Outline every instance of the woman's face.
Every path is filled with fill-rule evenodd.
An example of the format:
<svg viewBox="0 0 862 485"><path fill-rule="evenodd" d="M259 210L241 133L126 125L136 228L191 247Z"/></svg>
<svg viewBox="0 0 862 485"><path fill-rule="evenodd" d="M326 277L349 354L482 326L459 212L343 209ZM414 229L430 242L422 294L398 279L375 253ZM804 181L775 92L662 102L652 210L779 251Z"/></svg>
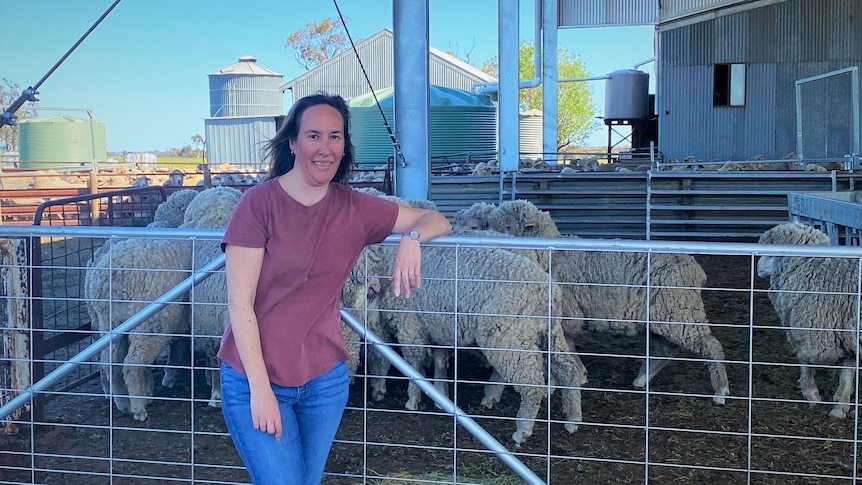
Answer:
<svg viewBox="0 0 862 485"><path fill-rule="evenodd" d="M290 148L295 156L294 169L298 170L301 177L311 185L325 185L333 180L344 154L345 146L344 121L340 113L334 107L324 104L320 104L311 107L304 111L299 122L299 131L296 139L290 141Z"/></svg>

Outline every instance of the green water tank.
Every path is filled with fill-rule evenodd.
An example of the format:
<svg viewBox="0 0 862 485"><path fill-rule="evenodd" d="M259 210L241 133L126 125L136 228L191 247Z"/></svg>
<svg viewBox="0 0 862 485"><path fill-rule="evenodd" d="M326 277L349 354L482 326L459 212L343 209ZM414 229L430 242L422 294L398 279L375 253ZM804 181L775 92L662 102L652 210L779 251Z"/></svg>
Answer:
<svg viewBox="0 0 862 485"><path fill-rule="evenodd" d="M430 91L429 132L430 155L433 160L443 156L471 153L493 154L487 157L492 158L496 148L496 108L488 95L477 95L461 90L432 85ZM361 166L375 166L386 162L387 158L394 155L393 145L381 113L381 109L394 132L394 88L389 87L376 92L376 98L380 105L380 110L376 105L374 93L368 93L352 98L348 103L351 114L351 138L356 150L356 161ZM462 160L464 155L454 157Z"/></svg>
<svg viewBox="0 0 862 485"><path fill-rule="evenodd" d="M51 168L55 169L67 167L90 166L95 156L97 162L102 163L107 160L105 125L100 121L87 118L75 118L62 114L50 117L41 117L22 120L18 123L19 129L19 168Z"/></svg>

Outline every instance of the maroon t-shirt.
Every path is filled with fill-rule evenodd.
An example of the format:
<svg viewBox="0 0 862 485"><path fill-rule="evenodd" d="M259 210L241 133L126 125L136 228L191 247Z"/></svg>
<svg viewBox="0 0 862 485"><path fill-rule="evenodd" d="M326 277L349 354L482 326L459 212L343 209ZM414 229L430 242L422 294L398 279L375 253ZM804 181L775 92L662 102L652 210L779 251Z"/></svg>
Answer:
<svg viewBox="0 0 862 485"><path fill-rule="evenodd" d="M339 326L339 309L341 288L364 246L382 241L393 231L399 207L391 201L358 192L347 186L331 183L326 197L312 206L304 206L288 195L275 178L246 190L237 205L221 243L265 249L254 306L259 328L263 356L271 383L283 386L298 386L329 371L340 360L350 359ZM222 338L218 357L241 373L245 373L229 324Z"/></svg>

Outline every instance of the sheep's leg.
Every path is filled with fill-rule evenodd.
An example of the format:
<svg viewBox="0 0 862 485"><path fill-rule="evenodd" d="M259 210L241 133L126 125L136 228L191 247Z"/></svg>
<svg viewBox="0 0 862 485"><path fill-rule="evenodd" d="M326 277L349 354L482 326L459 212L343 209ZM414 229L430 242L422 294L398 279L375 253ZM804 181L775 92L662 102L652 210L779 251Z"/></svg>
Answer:
<svg viewBox="0 0 862 485"><path fill-rule="evenodd" d="M500 402L503 393L505 388L505 383L502 382L502 377L496 369L494 369L490 377L488 382L484 387L484 396L480 404L484 406L488 409L492 409L494 405Z"/></svg>
<svg viewBox="0 0 862 485"><path fill-rule="evenodd" d="M122 374L123 366L121 365L127 353L128 347L128 338L124 336L111 343L110 347L102 351L101 356L101 361L103 364L100 370L100 378L103 390L109 399L113 398L114 403L119 411L127 414L130 410L129 392Z"/></svg>
<svg viewBox="0 0 862 485"><path fill-rule="evenodd" d="M571 352L567 349L560 351L555 349L551 359L551 365L552 373L559 384L566 421L565 428L570 434L578 430L578 423L583 422L581 398L581 387L587 383L587 371L578 355Z"/></svg>
<svg viewBox="0 0 862 485"><path fill-rule="evenodd" d="M123 377L129 390L131 411L135 420L145 421L147 417L146 405L152 401L154 382L150 365L155 361L160 351L171 339L171 335L152 335L130 334L129 339L129 349L123 364Z"/></svg>
<svg viewBox="0 0 862 485"><path fill-rule="evenodd" d="M445 396L449 398L449 384L448 375L450 350L441 348L432 348L431 355L433 361L434 373L434 385L437 390ZM442 409L439 404L435 403L435 407L438 409Z"/></svg>
<svg viewBox="0 0 862 485"><path fill-rule="evenodd" d="M487 350L483 352L487 359L494 369L498 371L504 382L511 383L520 396L520 403L517 419L516 430L512 437L517 447L532 435L536 417L541 406L542 399L546 396L546 388L549 384L540 382L544 376L544 364L542 354L535 348L524 348L529 342L515 341L515 335L507 335L502 341L494 342L477 342L480 347L486 348L492 345L512 350L501 351L493 350Z"/></svg>
<svg viewBox="0 0 862 485"><path fill-rule="evenodd" d="M840 370L839 383L832 400L837 403L830 412L830 417L841 419L845 418L850 409L850 405L853 395L853 389L855 381L855 362L851 359L845 359L842 363L842 367Z"/></svg>
<svg viewBox="0 0 862 485"><path fill-rule="evenodd" d="M208 366L211 368L206 372L208 373L211 387L211 396L207 406L220 409L221 405L220 380L219 361L215 356L208 357Z"/></svg>
<svg viewBox="0 0 862 485"><path fill-rule="evenodd" d="M162 386L169 388L175 387L177 381L180 368L187 367L191 364L190 349L190 338L184 336L176 338L169 343L169 351L167 364L164 370L162 382Z"/></svg>
<svg viewBox="0 0 862 485"><path fill-rule="evenodd" d="M669 344L664 339L656 337L654 340L658 340L654 353L655 357L651 356L649 360L644 360L641 365L638 376L633 382L633 388L642 389L646 387L647 382L651 381L659 372L672 362L673 360L665 357L675 358L679 353L679 348Z"/></svg>
<svg viewBox="0 0 862 485"><path fill-rule="evenodd" d="M419 372L424 374L424 365L427 355L426 349L415 343L412 343L403 348L402 352L405 360ZM408 384L408 391L407 389L408 398L404 408L413 411L418 410L422 395L421 390L417 384L410 380Z"/></svg>
<svg viewBox="0 0 862 485"><path fill-rule="evenodd" d="M449 349L433 348L431 352L434 364L434 386L445 396L449 396L448 376L449 360Z"/></svg>
<svg viewBox="0 0 862 485"><path fill-rule="evenodd" d="M800 376L798 382L802 395L809 401L810 407L822 402L821 396L815 380L815 370L805 364L800 367Z"/></svg>
<svg viewBox="0 0 862 485"><path fill-rule="evenodd" d="M371 379L372 397L375 401L380 401L384 399L386 392L386 380L391 364L388 360L379 353L370 348L367 353L368 369L368 375Z"/></svg>
<svg viewBox="0 0 862 485"><path fill-rule="evenodd" d="M725 404L725 398L729 393L729 386L724 362L725 358L722 345L711 333L708 326L703 324L697 324L686 328L675 328L669 332L660 332L661 336L665 338L671 343L699 354L707 360L706 365L714 391L713 402L719 405ZM689 324L672 324L676 327Z"/></svg>

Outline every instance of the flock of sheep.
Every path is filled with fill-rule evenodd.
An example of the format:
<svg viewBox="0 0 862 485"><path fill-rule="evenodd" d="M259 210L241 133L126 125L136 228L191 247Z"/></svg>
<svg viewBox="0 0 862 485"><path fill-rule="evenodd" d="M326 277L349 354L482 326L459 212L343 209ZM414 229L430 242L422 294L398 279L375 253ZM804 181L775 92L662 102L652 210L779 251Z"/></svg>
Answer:
<svg viewBox="0 0 862 485"><path fill-rule="evenodd" d="M436 387L446 394L448 365L458 350L474 351L492 372L481 404L490 408L499 402L505 385L513 386L521 398L513 440L517 446L530 437L542 400L555 390L560 392L567 430L574 433L582 419L581 390L587 382L587 370L579 356L587 334L634 335L649 332L650 351L632 385L642 389L680 350L703 358L713 389L713 403L722 404L730 393L723 347L711 332L701 294L707 276L692 255L639 252L423 247L423 286L409 299L395 297L388 281L395 247L378 245L366 247L341 295L343 307L360 310L366 326L385 340L398 345L406 361L421 371L432 369ZM821 401L811 366L842 365L841 376L831 417L844 418L852 407L858 344L860 261L854 259L771 256L761 256L757 274L771 278L769 296L801 364L800 388L808 401ZM220 399L215 351L227 320L224 273L220 271L194 287L185 300L166 307L102 353L102 386L120 410L145 421L153 390L152 365L168 343L171 350L162 384L171 386L176 376L171 366L192 356L187 344L207 358L212 392L209 405L217 407ZM135 238L110 241L93 255L85 280L85 296L94 327L104 332L121 323L221 253L217 242L183 239L148 240ZM520 199L496 205L480 203L458 213L453 224L457 235L563 238L549 214ZM174 193L157 209L153 226L166 227L224 228L241 192L231 187L217 187L198 192L187 188ZM778 244L829 244L829 238L809 226L793 223L778 226L765 233L760 242ZM385 397L389 361L369 350L366 365L374 400ZM359 338L346 326L342 327L351 355L351 374L357 373L362 353ZM410 382L405 408L418 409L422 393ZM358 189L408 205L428 207L433 203L389 197L372 189Z"/></svg>

